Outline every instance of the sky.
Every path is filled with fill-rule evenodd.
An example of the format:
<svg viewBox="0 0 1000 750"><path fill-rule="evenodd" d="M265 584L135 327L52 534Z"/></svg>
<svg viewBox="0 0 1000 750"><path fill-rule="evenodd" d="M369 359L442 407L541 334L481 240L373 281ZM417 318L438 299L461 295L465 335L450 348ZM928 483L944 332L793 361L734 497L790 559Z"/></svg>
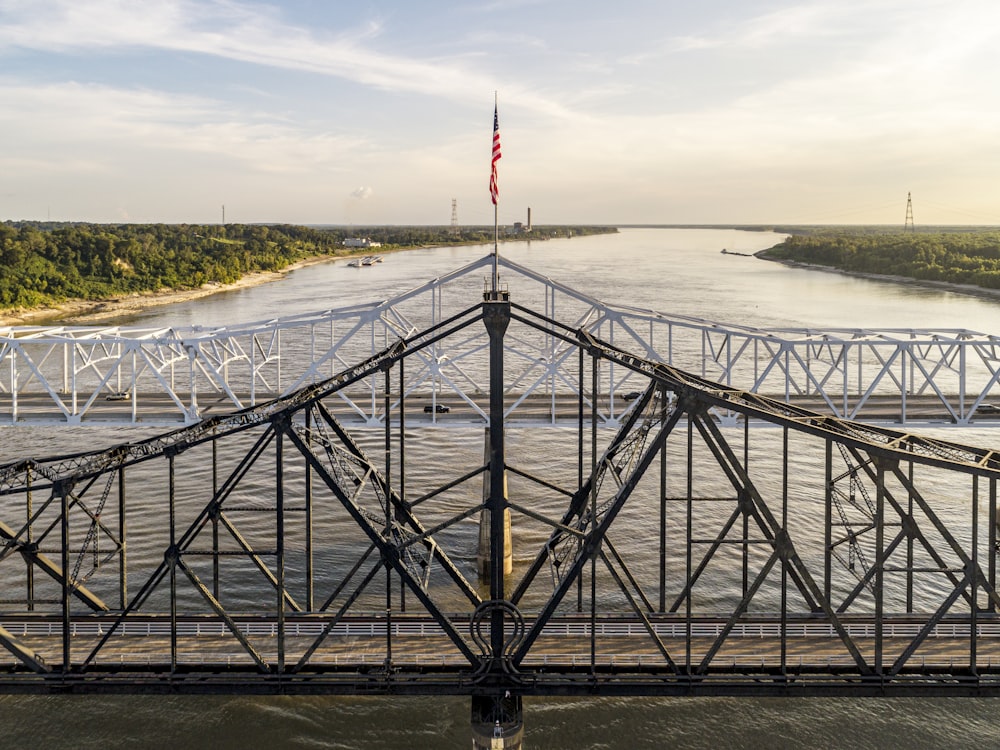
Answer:
<svg viewBox="0 0 1000 750"><path fill-rule="evenodd" d="M450 224L454 200L459 224L491 225L495 214L488 190L494 102L498 103L502 157L498 165L500 224L524 221L530 206L534 223L659 224L904 224L909 193L915 224L1000 224L1000 95L1000 4L993 0L518 0L148 0L0 0L0 220L199 223L226 221L316 224Z"/></svg>

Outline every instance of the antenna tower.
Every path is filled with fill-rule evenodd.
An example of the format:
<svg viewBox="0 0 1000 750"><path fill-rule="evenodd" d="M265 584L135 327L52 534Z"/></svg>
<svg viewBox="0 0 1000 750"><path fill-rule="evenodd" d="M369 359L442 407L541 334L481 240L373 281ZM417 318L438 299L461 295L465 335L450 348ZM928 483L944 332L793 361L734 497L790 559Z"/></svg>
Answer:
<svg viewBox="0 0 1000 750"><path fill-rule="evenodd" d="M458 234L459 230L458 226L457 205L457 200L453 198L451 202L451 230L450 230L452 234Z"/></svg>
<svg viewBox="0 0 1000 750"><path fill-rule="evenodd" d="M904 223L904 231L915 231L913 217L911 193L908 191L905 220Z"/></svg>

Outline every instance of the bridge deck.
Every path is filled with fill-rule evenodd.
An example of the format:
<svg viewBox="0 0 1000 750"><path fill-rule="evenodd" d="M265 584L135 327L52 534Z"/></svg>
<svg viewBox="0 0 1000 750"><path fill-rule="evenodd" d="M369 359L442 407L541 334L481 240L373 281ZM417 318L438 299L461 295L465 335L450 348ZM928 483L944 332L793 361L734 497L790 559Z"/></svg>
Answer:
<svg viewBox="0 0 1000 750"><path fill-rule="evenodd" d="M811 621L786 623L784 638L780 621L740 622L729 632L703 673L727 676L789 672L797 674L857 675L859 667L829 623ZM91 672L136 668L162 674L171 672L171 624L168 618L144 618L120 624L88 667ZM386 619L374 617L339 622L308 660L307 673L364 671L386 664ZM226 670L260 672L251 655L220 619L192 618L178 621L174 662L187 671ZM423 673L472 669L469 663L432 619L409 617L392 623L392 668ZM643 624L636 619L597 622L593 663L599 670L671 674L670 666ZM562 618L548 624L521 666L537 670L574 671L592 666L590 622ZM276 619L257 617L239 622L239 631L268 665L278 664L280 649L289 668L315 643L327 624L315 618L286 620L283 642ZM900 674L970 673L970 623L939 623L915 653L899 670ZM696 671L724 629L724 619L701 619L688 625L680 621L653 623L654 630L676 666ZM53 618L28 618L0 623L18 642L52 663L62 661L62 623ZM71 624L71 664L82 664L115 623L111 615L80 619ZM975 671L1000 675L1000 621L990 618L978 624L975 645ZM887 671L918 634L922 625L912 617L883 623L882 664ZM876 622L854 619L845 626L866 663L874 667ZM24 665L13 657L0 663L0 672L24 672Z"/></svg>
<svg viewBox="0 0 1000 750"><path fill-rule="evenodd" d="M865 421L889 424L951 425L957 422L942 398L936 395L907 396L905 406L898 394L876 394L862 401L859 396L835 402L837 416L851 415L857 409L855 417ZM136 401L98 399L79 415L79 423L97 425L109 423L177 424L185 422L185 413L169 395L162 393L138 394ZM465 426L485 423L489 406L487 394L465 395L445 394L432 399L428 394L407 397L405 419L409 425ZM579 417L579 397L571 393L532 393L527 395L511 392L504 395L509 421L514 424L576 423ZM20 393L17 398L16 421L10 396L0 397L0 424L21 423L64 423L69 420L46 393ZM338 400L331 403L333 413L346 424L369 424L380 417L383 406L382 398L372 399L371 393L354 393L349 396L350 401ZM607 393L598 399L599 422L615 425L633 403L619 392L613 399ZM212 394L197 397L198 416L204 418L228 414L238 407L229 397ZM773 398L823 414L834 413L822 397L772 394ZM1000 410L989 404L975 411L973 422L980 426L1000 426ZM945 395L948 404L958 412L959 397ZM236 394L242 405L252 404L250 393ZM257 393L256 402L261 403L278 395ZM185 405L191 404L190 394L177 394ZM585 406L585 419L590 420L590 401ZM393 421L399 418L398 406L393 405Z"/></svg>

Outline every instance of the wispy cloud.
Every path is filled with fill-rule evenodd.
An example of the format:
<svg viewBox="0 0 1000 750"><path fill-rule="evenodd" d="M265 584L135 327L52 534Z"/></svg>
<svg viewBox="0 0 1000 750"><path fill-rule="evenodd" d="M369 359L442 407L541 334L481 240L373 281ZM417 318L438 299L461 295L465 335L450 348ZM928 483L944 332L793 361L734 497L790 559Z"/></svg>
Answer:
<svg viewBox="0 0 1000 750"><path fill-rule="evenodd" d="M208 100L191 96L176 96L154 91L119 89L105 86L74 83L26 86L0 82L0 98L7 103L0 114L0 124L7 139L23 148L29 144L55 156L61 152L125 153L125 160L138 151L148 158L168 152L209 155L254 169L274 172L311 170L322 164L332 164L367 147L365 142L356 138L309 132L265 116L234 118L234 113ZM100 171L106 162L76 159L76 168ZM49 161L51 167L70 168L61 155ZM52 117L57 110L72 116Z"/></svg>
<svg viewBox="0 0 1000 750"><path fill-rule="evenodd" d="M508 0L418 13L405 5L379 16L360 4L259 3L251 0L0 0L0 133L9 147L0 152L0 180L25 195L33 175L54 175L50 183L94 195L76 176L140 184L134 165L142 162L150 195L192 175L251 184L260 203L297 190L306 200L400 211L386 220L415 221L466 195L483 198L493 91L499 89L505 157L502 167L505 200L568 206L562 217L600 215L618 205L658 220L657 206L672 202L718 204L712 193L754 192L761 183L801 201L802 190L787 188L835 175L846 184L898 182L907 174L965 175L992 165L1000 113L990 94L1000 61L1000 6L993 0L728 0L706 10L696 4L627 2L610 18L596 0L581 0L567 16L568 0ZM294 14L308 4L310 17Z"/></svg>
<svg viewBox="0 0 1000 750"><path fill-rule="evenodd" d="M466 100L498 87L496 78L466 66L467 55L448 59L424 59L393 55L373 48L382 31L378 22L370 21L338 29L313 30L284 21L279 8L222 0L159 0L155 3L136 3L125 0L0 0L0 48L17 48L71 54L148 49L202 54L262 66L333 76L379 89ZM517 91L521 105L559 115L569 115L555 102L515 85L508 85L507 91Z"/></svg>
<svg viewBox="0 0 1000 750"><path fill-rule="evenodd" d="M895 14L908 5L900 0L845 0L838 2L824 1L792 4L756 14L752 5L735 6L728 17L719 18L712 27L669 38L665 43L668 48L677 51L704 50L763 50L769 48L783 48L798 43L808 43L824 39L843 39L848 34L856 34L859 41L863 40L869 30L885 28L880 22L873 22L884 14Z"/></svg>

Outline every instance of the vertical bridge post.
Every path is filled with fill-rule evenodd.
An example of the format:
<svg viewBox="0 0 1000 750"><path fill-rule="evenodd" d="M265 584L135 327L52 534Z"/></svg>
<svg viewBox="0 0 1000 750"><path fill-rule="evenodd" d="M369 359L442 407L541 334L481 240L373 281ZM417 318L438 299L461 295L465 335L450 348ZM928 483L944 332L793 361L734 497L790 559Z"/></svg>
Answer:
<svg viewBox="0 0 1000 750"><path fill-rule="evenodd" d="M479 516L479 540L477 558L477 566L481 582L487 585L490 581L492 538L491 508L489 501L492 491L492 478L490 472L483 475L483 499L485 506ZM503 509L503 572L505 576L513 572L513 562L511 528L511 516L509 506ZM491 442L490 429L488 426L484 432L484 462L489 464L491 457ZM503 495L505 503L509 499L506 474L504 471L503 484Z"/></svg>
<svg viewBox="0 0 1000 750"><path fill-rule="evenodd" d="M484 304L483 320L489 334L490 346L489 467L489 493L486 499L486 508L490 523L489 546L489 565L490 599L497 601L504 599L505 515L507 500L505 496L504 399L504 338L510 319L510 303L506 293L490 293ZM503 640L502 614L498 609L493 612L494 633L490 637L494 658L502 654Z"/></svg>
<svg viewBox="0 0 1000 750"><path fill-rule="evenodd" d="M481 516L480 541L480 571L484 578L488 566L489 602L485 602L490 624L489 656L492 690L472 697L473 747L477 750L521 750L523 734L523 722L521 696L505 689L505 672L503 668L505 643L505 614L520 618L516 609L506 601L505 574L512 572L512 549L506 481L506 464L504 442L504 339L511 317L509 293L495 289L484 293L483 321L489 336L490 370L489 424L486 436L488 475L484 481L484 510Z"/></svg>

